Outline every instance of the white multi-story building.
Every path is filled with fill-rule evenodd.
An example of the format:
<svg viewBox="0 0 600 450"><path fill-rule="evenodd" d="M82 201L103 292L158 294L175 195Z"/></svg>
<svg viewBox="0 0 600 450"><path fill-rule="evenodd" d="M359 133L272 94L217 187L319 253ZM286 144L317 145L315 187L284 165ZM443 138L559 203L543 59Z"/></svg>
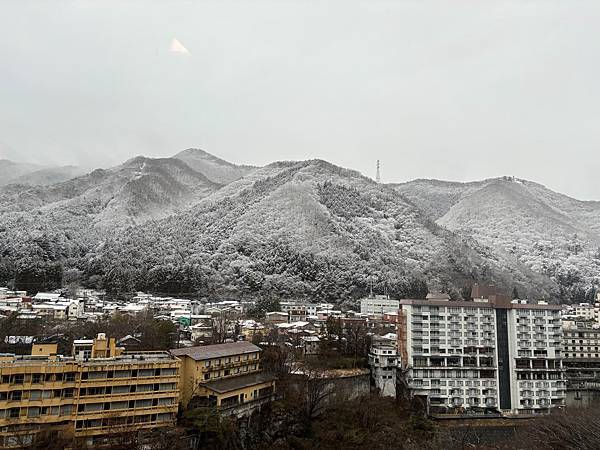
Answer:
<svg viewBox="0 0 600 450"><path fill-rule="evenodd" d="M376 295L374 296L368 297L361 300L361 314L372 315L377 315L382 316L387 313L396 312L398 311L400 303L398 300L389 299L389 297L385 295Z"/></svg>
<svg viewBox="0 0 600 450"><path fill-rule="evenodd" d="M371 370L371 375L377 388L382 396L389 396L396 397L397 370L399 366L399 362L396 341L382 337L374 337L372 341L369 353L369 363Z"/></svg>
<svg viewBox="0 0 600 450"><path fill-rule="evenodd" d="M588 303L581 303L573 305L563 305L562 314L563 321L575 321L579 322L584 321L593 321L597 324L600 324L600 304L596 303L592 304Z"/></svg>
<svg viewBox="0 0 600 450"><path fill-rule="evenodd" d="M510 414L526 414L546 412L552 407L564 405L566 392L560 349L561 341L560 307L542 302L531 304L494 294L484 298L474 294L475 301L419 300L402 300L399 322L399 350L403 367L408 368L408 384L415 395L427 396L430 406L442 412L449 409L494 410Z"/></svg>

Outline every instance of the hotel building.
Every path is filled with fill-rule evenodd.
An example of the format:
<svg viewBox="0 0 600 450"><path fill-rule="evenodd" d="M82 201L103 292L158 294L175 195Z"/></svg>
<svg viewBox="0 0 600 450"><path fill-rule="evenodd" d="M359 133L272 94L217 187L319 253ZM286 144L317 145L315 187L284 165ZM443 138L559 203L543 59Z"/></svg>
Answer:
<svg viewBox="0 0 600 450"><path fill-rule="evenodd" d="M81 440L92 446L102 443L112 435L174 425L178 406L179 388L179 361L167 352L144 352L133 354L123 354L114 341L101 334L89 346L72 357L64 357L56 354L57 344L34 344L30 356L0 354L0 447L21 447L31 445L41 433L58 433L63 437Z"/></svg>
<svg viewBox="0 0 600 450"><path fill-rule="evenodd" d="M275 391L275 377L262 371L260 367L260 357L262 350L248 341L238 341L240 342L183 348L171 350L171 354L175 356L181 360L180 402L183 408L208 407L214 407L224 415L235 415L240 416L250 413L264 404L273 400Z"/></svg>
<svg viewBox="0 0 600 450"><path fill-rule="evenodd" d="M506 414L523 414L546 413L551 408L565 405L566 391L561 351L560 306L540 302L532 304L498 295L493 289L487 290L475 286L473 290L474 301L451 301L439 299L421 300L401 300L398 336L398 346L403 368L407 370L409 386L413 394L426 397L432 412L497 411Z"/></svg>

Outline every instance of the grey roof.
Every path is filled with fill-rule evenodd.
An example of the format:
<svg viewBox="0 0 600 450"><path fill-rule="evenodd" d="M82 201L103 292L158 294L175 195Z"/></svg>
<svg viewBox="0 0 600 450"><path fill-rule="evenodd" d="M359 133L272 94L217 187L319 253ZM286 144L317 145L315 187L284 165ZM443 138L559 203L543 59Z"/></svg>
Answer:
<svg viewBox="0 0 600 450"><path fill-rule="evenodd" d="M272 381L276 379L276 377L266 372L258 372L245 375L232 377L206 383L202 384L203 387L218 393L223 393L248 387L254 385Z"/></svg>
<svg viewBox="0 0 600 450"><path fill-rule="evenodd" d="M249 353L253 353L262 351L258 346L246 341L237 341L239 342L203 346L199 346L175 349L170 350L171 354L178 356L187 356L195 360L202 360L236 355Z"/></svg>

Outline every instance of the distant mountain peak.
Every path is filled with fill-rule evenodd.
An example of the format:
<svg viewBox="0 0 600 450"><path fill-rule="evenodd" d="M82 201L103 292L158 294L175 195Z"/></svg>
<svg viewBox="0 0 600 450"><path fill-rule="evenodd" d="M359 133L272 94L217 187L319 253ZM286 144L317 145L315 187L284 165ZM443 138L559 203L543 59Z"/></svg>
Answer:
<svg viewBox="0 0 600 450"><path fill-rule="evenodd" d="M196 148L189 148L176 154L173 158L184 162L193 169L201 173L214 182L222 184L228 184L241 178L256 168L253 166L237 165L209 153L204 150Z"/></svg>
<svg viewBox="0 0 600 450"><path fill-rule="evenodd" d="M234 167L237 165L216 156L202 149L196 148L188 148L174 155L174 158L186 160L184 159L189 158L198 158L205 159L217 162L221 164L230 166Z"/></svg>

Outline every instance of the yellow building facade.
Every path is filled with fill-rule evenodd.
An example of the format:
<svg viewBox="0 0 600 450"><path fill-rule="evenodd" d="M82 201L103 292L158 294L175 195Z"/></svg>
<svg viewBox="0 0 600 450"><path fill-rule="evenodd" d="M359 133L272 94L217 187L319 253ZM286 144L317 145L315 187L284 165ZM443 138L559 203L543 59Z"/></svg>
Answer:
<svg viewBox="0 0 600 450"><path fill-rule="evenodd" d="M56 344L34 345L31 356L0 355L0 447L25 447L35 440L38 433L57 432L68 437L80 438L93 445L111 434L129 432L152 428L173 426L176 419L179 397L180 361L167 352L145 352L133 354L123 354L115 348L114 343L102 336L93 342L92 353L84 358L56 356Z"/></svg>
<svg viewBox="0 0 600 450"><path fill-rule="evenodd" d="M262 350L257 346L245 341L240 342L194 347L170 350L172 354L181 360L180 399L183 408L202 406L215 407L224 413L240 415L250 412L263 404L272 400L275 392L275 378L260 369L260 357Z"/></svg>

